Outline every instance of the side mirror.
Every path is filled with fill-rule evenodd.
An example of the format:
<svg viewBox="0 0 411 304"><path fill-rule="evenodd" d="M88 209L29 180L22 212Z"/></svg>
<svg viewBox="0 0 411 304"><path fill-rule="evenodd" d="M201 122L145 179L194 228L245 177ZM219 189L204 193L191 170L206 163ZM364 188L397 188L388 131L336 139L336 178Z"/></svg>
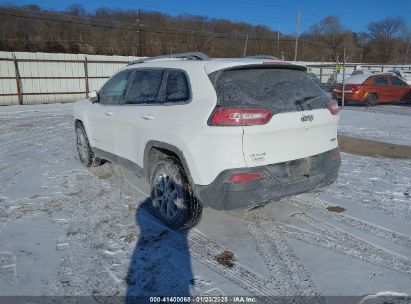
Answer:
<svg viewBox="0 0 411 304"><path fill-rule="evenodd" d="M97 91L94 90L90 92L89 91L88 96L89 100L93 103L99 102L99 93L98 95Z"/></svg>

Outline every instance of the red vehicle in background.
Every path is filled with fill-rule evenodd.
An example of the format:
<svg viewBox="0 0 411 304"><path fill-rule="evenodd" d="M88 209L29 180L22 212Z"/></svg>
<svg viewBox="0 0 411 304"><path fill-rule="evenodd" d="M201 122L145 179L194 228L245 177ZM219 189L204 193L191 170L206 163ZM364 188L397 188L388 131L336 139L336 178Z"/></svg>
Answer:
<svg viewBox="0 0 411 304"><path fill-rule="evenodd" d="M411 86L398 77L390 73L384 74L361 74L352 76L346 79L345 86L345 100L363 103L369 106L373 106L379 103L395 102L402 101L411 101ZM342 84L337 84L332 91L332 96L340 102L342 99Z"/></svg>

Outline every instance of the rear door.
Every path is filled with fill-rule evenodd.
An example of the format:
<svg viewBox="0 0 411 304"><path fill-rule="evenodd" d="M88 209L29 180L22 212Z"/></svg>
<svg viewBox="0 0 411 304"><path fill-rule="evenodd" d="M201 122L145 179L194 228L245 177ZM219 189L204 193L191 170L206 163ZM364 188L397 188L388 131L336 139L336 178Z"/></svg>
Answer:
<svg viewBox="0 0 411 304"><path fill-rule="evenodd" d="M376 93L378 96L378 100L379 102L383 102L390 101L392 98L392 91L390 87L390 84L388 80L388 77L383 75L378 75L380 76L373 76L372 81L372 85L369 90L369 93Z"/></svg>
<svg viewBox="0 0 411 304"><path fill-rule="evenodd" d="M338 115L332 115L326 106L329 99L328 95L301 70L277 67L273 68L248 68L223 71L213 77L218 98L218 107L237 107L267 109L273 113L272 118L266 124L247 126L243 125L243 152L246 164L251 167L271 164L309 157L332 149L337 147L337 131Z"/></svg>

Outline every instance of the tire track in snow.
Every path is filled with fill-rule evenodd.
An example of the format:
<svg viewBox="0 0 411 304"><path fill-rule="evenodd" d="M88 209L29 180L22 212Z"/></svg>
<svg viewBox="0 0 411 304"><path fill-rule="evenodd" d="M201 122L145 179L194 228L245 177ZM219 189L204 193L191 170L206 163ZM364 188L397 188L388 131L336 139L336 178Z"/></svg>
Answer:
<svg viewBox="0 0 411 304"><path fill-rule="evenodd" d="M15 255L11 252L0 252L0 275L4 275L10 285L15 285L17 284L16 263L17 259Z"/></svg>
<svg viewBox="0 0 411 304"><path fill-rule="evenodd" d="M270 272L269 280L280 290L280 294L288 296L292 295L307 296L314 296L319 295L319 291L306 270L303 265L295 255L292 249L283 236L280 230L273 224L272 234L269 235L264 232L264 228L259 224L259 220L252 215L247 215L242 218L247 224L248 231L255 242L258 251ZM319 300L314 298L313 301Z"/></svg>
<svg viewBox="0 0 411 304"><path fill-rule="evenodd" d="M286 224L279 224L279 228L286 234L292 238L325 248L348 256L356 258L375 265L409 275L411 275L411 261L405 257L401 256L382 248L376 246L347 233L339 228L303 213L296 213L291 216L319 230L319 233L313 232L290 225ZM269 233L275 233L272 228L273 222L269 220L263 219L261 221Z"/></svg>
<svg viewBox="0 0 411 304"><path fill-rule="evenodd" d="M411 247L411 237L405 235L386 228L369 223L348 215L340 213L335 213L327 211L326 208L335 205L320 199L315 198L311 198L305 195L300 195L300 197L294 197L286 201L288 203L294 206L299 207L303 207L311 212L330 217L334 220L341 223L354 227L358 229L375 235L379 237L396 243L404 246Z"/></svg>
<svg viewBox="0 0 411 304"><path fill-rule="evenodd" d="M215 256L226 249L207 237L194 227L188 231L186 237L179 232L170 229L163 225L154 218L147 216L142 216L141 218L147 221L150 225L154 225L163 230L165 229L173 236L172 240L167 242L168 246L177 250L182 250L188 241L191 256L197 261L230 281L241 288L249 292L253 295L260 296L271 296L282 295L278 292L278 288L261 275L252 271L245 266L236 261L232 267L227 267L220 264L216 261ZM152 214L150 207L145 206L145 210L150 214Z"/></svg>
<svg viewBox="0 0 411 304"><path fill-rule="evenodd" d="M170 229L158 221L155 217L153 207L147 203L143 207L148 215L140 217L148 222L151 226L155 226L163 230L165 229L174 236L173 242L168 242L168 246L181 251L188 241L191 256L198 262L204 265L241 288L256 296L283 296L284 289L279 290L278 285L270 278L268 279L261 275L254 272L245 266L234 260L233 266L230 268L222 265L216 261L215 256L227 249L221 246L206 236L197 229L193 228L188 231L186 237L179 232ZM127 186L123 189L141 197L143 196L147 198L147 195L129 182L125 180Z"/></svg>

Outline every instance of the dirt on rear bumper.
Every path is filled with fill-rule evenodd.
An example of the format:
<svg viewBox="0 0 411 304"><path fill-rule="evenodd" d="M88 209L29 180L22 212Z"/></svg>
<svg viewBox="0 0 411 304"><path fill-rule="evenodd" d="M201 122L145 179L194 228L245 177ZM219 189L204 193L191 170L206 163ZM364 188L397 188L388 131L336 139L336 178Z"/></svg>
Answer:
<svg viewBox="0 0 411 304"><path fill-rule="evenodd" d="M203 206L219 210L248 209L265 204L270 201L277 200L284 197L297 194L321 187L325 186L336 181L341 163L341 159L334 156L338 155L339 148L337 148L326 152L306 158L271 165L249 168L227 170L223 172L209 185L206 186L194 185L194 194ZM228 179L232 174L258 172L263 173L264 178L259 180L254 180L247 183L239 184L230 183Z"/></svg>

